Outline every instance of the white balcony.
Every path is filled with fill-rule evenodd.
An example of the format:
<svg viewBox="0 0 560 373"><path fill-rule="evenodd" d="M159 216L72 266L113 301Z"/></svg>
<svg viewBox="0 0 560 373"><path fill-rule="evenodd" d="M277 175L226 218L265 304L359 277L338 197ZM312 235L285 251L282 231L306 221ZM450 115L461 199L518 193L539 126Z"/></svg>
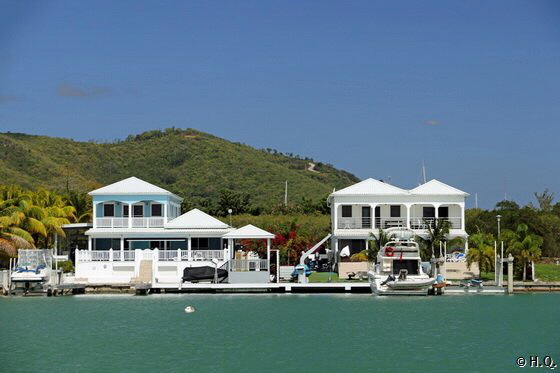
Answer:
<svg viewBox="0 0 560 373"><path fill-rule="evenodd" d="M99 228L160 228L164 226L165 221L163 217L134 217L129 219L128 217L103 217L95 219L96 227Z"/></svg>
<svg viewBox="0 0 560 373"><path fill-rule="evenodd" d="M111 250L76 250L75 254L76 262L91 262L104 261L108 262L129 261L134 261L138 258L140 260L152 260L161 262L172 261L210 261L214 259L222 261L227 258L227 250L148 250Z"/></svg>
<svg viewBox="0 0 560 373"><path fill-rule="evenodd" d="M410 227L413 229L428 229L428 227L434 227L435 225L436 218L430 217L431 218L421 217L411 217L410 222ZM461 229L461 225L462 221L461 217L448 217L444 218L437 218L438 220L443 221L449 221L451 229Z"/></svg>
<svg viewBox="0 0 560 373"><path fill-rule="evenodd" d="M371 229L371 217L366 217L352 218L344 217L342 218L338 218L338 222L337 229Z"/></svg>
<svg viewBox="0 0 560 373"><path fill-rule="evenodd" d="M381 228L384 229L398 227L407 227L407 219L403 217L375 217L375 226L372 228L372 218L368 217L354 217L350 218L342 217L337 218L337 229L366 229L368 230ZM411 217L409 227L412 229L423 230L428 229L429 226L433 227L435 222L436 218L415 217ZM446 218L437 218L440 220L445 220L449 222L451 229L462 229L462 217L448 217Z"/></svg>

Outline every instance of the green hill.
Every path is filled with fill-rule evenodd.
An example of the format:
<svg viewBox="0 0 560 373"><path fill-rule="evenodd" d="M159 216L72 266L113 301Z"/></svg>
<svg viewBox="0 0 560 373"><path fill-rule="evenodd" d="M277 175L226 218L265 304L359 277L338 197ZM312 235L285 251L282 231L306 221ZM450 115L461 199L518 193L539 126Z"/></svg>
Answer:
<svg viewBox="0 0 560 373"><path fill-rule="evenodd" d="M304 196L308 199L317 200L325 197L334 187L338 189L358 181L354 175L325 164L291 155L287 156L270 149L259 150L243 144L235 143L192 129L185 130L172 128L164 131L152 131L129 137L125 140L111 143L79 142L69 139L13 133L0 133L0 184L17 184L28 188L43 187L58 190L88 191L130 176L135 176L165 188L183 197L193 204L199 204L206 200L215 201L223 189L250 195L253 205L268 207L281 203L284 195L284 181L288 180L290 202L299 202ZM309 170L311 161L316 166Z"/></svg>

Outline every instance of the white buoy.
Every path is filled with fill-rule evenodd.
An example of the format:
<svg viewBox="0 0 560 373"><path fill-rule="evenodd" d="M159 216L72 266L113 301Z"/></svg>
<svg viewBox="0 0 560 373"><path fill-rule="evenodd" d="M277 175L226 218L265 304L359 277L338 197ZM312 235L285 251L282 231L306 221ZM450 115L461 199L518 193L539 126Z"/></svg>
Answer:
<svg viewBox="0 0 560 373"><path fill-rule="evenodd" d="M187 313L191 313L195 312L195 308L192 306L188 306L183 310Z"/></svg>

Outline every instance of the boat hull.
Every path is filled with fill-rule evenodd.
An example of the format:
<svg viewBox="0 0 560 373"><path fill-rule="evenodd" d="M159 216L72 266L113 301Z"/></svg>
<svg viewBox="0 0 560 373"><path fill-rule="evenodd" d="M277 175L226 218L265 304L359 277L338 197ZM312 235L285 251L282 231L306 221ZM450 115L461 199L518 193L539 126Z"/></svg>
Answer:
<svg viewBox="0 0 560 373"><path fill-rule="evenodd" d="M368 275L370 286L373 294L378 295L408 295L421 296L428 295L429 290L435 281L435 279L425 278L424 277L415 279L411 278L399 281L398 280L385 283L387 280L371 272Z"/></svg>

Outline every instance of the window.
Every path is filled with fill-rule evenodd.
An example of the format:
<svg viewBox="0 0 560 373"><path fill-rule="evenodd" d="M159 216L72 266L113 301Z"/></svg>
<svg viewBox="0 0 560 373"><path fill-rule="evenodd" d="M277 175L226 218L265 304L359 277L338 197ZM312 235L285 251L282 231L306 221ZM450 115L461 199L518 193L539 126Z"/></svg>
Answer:
<svg viewBox="0 0 560 373"><path fill-rule="evenodd" d="M122 209L122 216L124 217L128 217L129 215L129 206L125 204L123 204Z"/></svg>
<svg viewBox="0 0 560 373"><path fill-rule="evenodd" d="M162 215L162 205L160 204L152 204L151 207L151 216L156 217L161 217Z"/></svg>
<svg viewBox="0 0 560 373"><path fill-rule="evenodd" d="M114 216L115 208L114 204L110 203L112 204L104 204L104 216L108 217L112 217Z"/></svg>
<svg viewBox="0 0 560 373"><path fill-rule="evenodd" d="M352 217L352 206L350 205L343 205L342 208L342 217Z"/></svg>
<svg viewBox="0 0 560 373"><path fill-rule="evenodd" d="M438 208L438 216L441 218L448 218L449 216L449 207L447 206L443 206Z"/></svg>
<svg viewBox="0 0 560 373"><path fill-rule="evenodd" d="M143 212L143 205L133 205L133 216L136 217L142 217L144 215Z"/></svg>
<svg viewBox="0 0 560 373"><path fill-rule="evenodd" d="M433 207L423 207L423 217L426 218L435 218L435 208Z"/></svg>
<svg viewBox="0 0 560 373"><path fill-rule="evenodd" d="M401 209L400 205L391 205L390 208L390 216L393 217L400 217L401 215Z"/></svg>

